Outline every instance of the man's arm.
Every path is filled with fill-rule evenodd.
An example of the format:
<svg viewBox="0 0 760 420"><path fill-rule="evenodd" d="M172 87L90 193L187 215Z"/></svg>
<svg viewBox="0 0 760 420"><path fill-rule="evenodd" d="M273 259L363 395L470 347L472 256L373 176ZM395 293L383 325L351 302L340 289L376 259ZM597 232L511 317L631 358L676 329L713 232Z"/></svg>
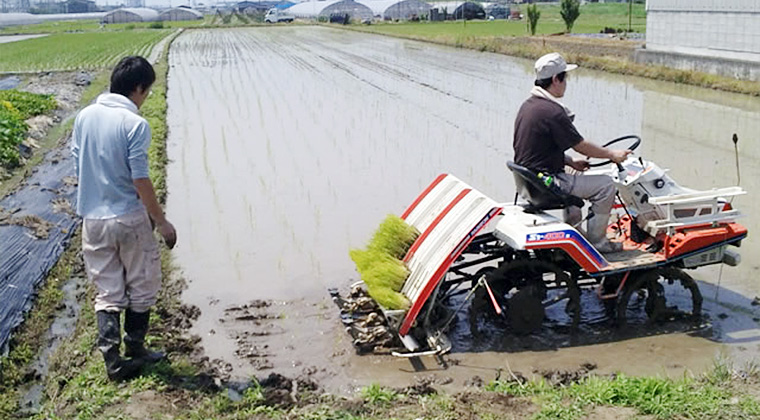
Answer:
<svg viewBox="0 0 760 420"><path fill-rule="evenodd" d="M74 123L73 128L71 140L70 151L74 162L75 176L79 178L79 163L80 145L79 136L78 121L76 118Z"/></svg>
<svg viewBox="0 0 760 420"><path fill-rule="evenodd" d="M608 159L615 163L620 163L624 161L632 151L630 150L617 150L607 149L596 145L586 140L584 140L572 147L577 152L589 157L595 158Z"/></svg>
<svg viewBox="0 0 760 420"><path fill-rule="evenodd" d="M138 194L146 209L150 217L154 222L158 231L164 239L167 246L171 249L176 243L176 232L174 226L166 219L162 209L157 200L152 182L149 178L140 178L132 180Z"/></svg>
<svg viewBox="0 0 760 420"><path fill-rule="evenodd" d="M176 242L176 231L172 224L167 221L155 195L154 187L149 177L148 160L148 150L150 142L150 128L146 121L141 121L129 133L128 159L134 185L141 200L153 222L169 248L173 248Z"/></svg>

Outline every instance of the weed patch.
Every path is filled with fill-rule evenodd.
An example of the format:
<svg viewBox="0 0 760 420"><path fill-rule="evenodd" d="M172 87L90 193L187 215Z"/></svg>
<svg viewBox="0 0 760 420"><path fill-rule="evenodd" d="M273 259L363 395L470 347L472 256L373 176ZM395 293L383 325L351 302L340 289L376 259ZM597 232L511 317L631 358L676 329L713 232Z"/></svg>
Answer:
<svg viewBox="0 0 760 420"><path fill-rule="evenodd" d="M621 374L611 377L589 376L568 385L552 386L543 379L530 381L526 383L497 381L487 385L486 390L521 397L530 397L541 409L534 418L539 419L578 419L594 407L603 406L629 407L635 409L639 414L652 416L659 419L683 418L700 419L722 418L727 419L750 418L760 407L757 400L749 396L738 395L727 386L732 380L730 376L726 377L723 372L734 371L718 364L712 371L701 377L686 376L680 379L673 379L654 377L633 377Z"/></svg>

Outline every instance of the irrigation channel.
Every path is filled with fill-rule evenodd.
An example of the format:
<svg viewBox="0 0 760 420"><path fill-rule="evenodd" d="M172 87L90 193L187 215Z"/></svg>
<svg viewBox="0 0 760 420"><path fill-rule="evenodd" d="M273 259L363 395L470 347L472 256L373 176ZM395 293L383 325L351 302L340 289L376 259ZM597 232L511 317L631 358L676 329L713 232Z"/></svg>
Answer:
<svg viewBox="0 0 760 420"><path fill-rule="evenodd" d="M707 267L690 273L699 281L705 300L703 325L695 330L659 329L615 339L591 291L585 301L583 328L576 338L548 327L530 337L515 337L491 327L484 335L471 330L464 313L453 329L455 345L447 370L430 359L422 360L428 370L416 373L408 361L385 356L356 356L326 291L329 286L345 287L358 279L347 250L364 244L386 213L399 214L438 173L451 172L496 200L511 201L514 196L513 180L504 164L512 156L512 126L516 112L533 84L532 62L504 56L318 27L188 31L177 38L170 51L168 215L180 232L175 261L190 284L183 297L203 311L193 331L200 335L208 356L229 362L234 376L243 377L275 371L288 375L310 374L331 390L344 391L372 382L398 386L432 374L439 383L458 388L475 374L488 381L508 366L525 374L544 369L572 369L587 361L597 365L600 372L682 375L684 370L703 371L722 353L741 363L760 356L760 310L751 303L760 290L757 285L760 225L754 211L760 206L760 124L758 99L580 69L570 75L565 103L577 113L576 124L585 137L600 142L627 134L639 134L644 140L639 154L669 169L677 181L699 190L737 184L732 134L739 136L742 186L750 193L733 202L749 216L741 220L751 231L741 250L745 261L737 268Z"/></svg>

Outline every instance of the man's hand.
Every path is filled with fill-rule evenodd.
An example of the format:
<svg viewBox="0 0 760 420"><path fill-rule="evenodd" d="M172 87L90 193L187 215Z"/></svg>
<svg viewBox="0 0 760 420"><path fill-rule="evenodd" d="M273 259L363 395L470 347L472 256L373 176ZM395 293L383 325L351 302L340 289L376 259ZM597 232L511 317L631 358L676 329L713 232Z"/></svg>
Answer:
<svg viewBox="0 0 760 420"><path fill-rule="evenodd" d="M156 227L159 233L164 239L165 243L169 249L173 249L176 243L177 238L176 231L174 227L168 220L164 220L163 223L157 224Z"/></svg>
<svg viewBox="0 0 760 420"><path fill-rule="evenodd" d="M627 159L627 157L633 152L630 150L609 150L610 155L609 159L614 163L621 163Z"/></svg>
<svg viewBox="0 0 760 420"><path fill-rule="evenodd" d="M590 168L588 160L582 159L570 159L566 161L567 165L576 170L581 172L585 171Z"/></svg>

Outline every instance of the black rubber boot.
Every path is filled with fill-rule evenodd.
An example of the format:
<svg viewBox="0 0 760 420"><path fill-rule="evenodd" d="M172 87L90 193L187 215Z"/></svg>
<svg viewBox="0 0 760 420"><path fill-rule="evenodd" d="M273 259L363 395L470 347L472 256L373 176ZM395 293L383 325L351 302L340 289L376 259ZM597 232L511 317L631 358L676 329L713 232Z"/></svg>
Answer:
<svg viewBox="0 0 760 420"><path fill-rule="evenodd" d="M109 379L113 381L121 381L133 378L139 373L143 363L138 360L122 359L120 355L120 346L121 342L120 335L120 312L97 311L98 335L97 346L103 355L107 374Z"/></svg>
<svg viewBox="0 0 760 420"><path fill-rule="evenodd" d="M165 353L152 351L145 348L144 342L148 329L150 315L150 311L142 312L137 312L127 309L125 315L125 334L124 339L126 351L125 349L125 356L141 360L147 363L155 363L165 359Z"/></svg>

